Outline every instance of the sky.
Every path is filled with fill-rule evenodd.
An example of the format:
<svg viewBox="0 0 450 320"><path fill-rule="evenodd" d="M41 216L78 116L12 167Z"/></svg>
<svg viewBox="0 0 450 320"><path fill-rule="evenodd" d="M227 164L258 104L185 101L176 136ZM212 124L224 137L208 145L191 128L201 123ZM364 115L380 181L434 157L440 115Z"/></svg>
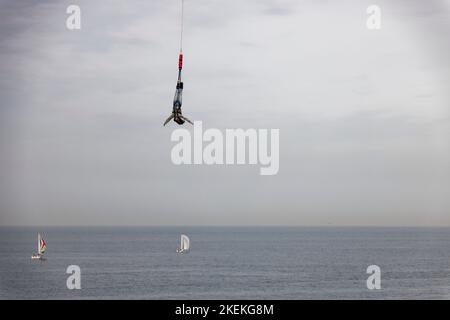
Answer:
<svg viewBox="0 0 450 320"><path fill-rule="evenodd" d="M300 1L282 0L184 0L184 70L183 113L192 120L202 121L204 128L280 129L280 168L277 175L261 176L256 165L173 165L170 156L174 143L169 138L178 125L161 126L171 111L176 80L180 35L180 0L104 1L0 1L0 225L43 226L67 225L160 225L419 226L450 226L450 2L443 0ZM72 3L81 7L81 30L68 30L66 9ZM366 8L373 3L381 8L381 30L368 30Z"/></svg>

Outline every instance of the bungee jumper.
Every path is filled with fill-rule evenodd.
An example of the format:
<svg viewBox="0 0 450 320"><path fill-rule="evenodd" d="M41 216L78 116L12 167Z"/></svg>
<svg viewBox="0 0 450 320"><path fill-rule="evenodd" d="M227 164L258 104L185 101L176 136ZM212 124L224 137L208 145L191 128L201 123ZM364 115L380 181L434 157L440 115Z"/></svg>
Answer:
<svg viewBox="0 0 450 320"><path fill-rule="evenodd" d="M182 43L183 29L183 7L184 1L182 0L181 25L180 49L178 65L178 69L179 69L175 95L174 94L173 107L172 114L168 117L164 123L164 126L173 119L177 124L181 125L185 123L185 121L189 122L190 124L194 124L190 120L183 116L181 111L182 101L183 83L181 79L181 74L183 63Z"/></svg>
<svg viewBox="0 0 450 320"><path fill-rule="evenodd" d="M190 120L182 115L182 109L181 111L182 101L183 83L181 80L182 61L183 57L182 53L180 53L179 58L179 70L177 83L176 87L176 91L174 97L172 114L168 117L164 123L164 126L173 119L174 121L180 125L184 124L186 120L188 123L193 124Z"/></svg>

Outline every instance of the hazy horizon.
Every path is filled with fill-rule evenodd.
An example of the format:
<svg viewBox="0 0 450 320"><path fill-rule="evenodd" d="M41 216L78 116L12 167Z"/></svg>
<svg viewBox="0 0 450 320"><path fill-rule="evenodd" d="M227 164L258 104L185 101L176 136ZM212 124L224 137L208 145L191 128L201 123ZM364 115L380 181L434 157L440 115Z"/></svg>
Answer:
<svg viewBox="0 0 450 320"><path fill-rule="evenodd" d="M280 161L278 175L259 176L259 166L173 165L170 156L172 146L170 136L176 125L161 126L171 111L177 75L180 1L76 1L81 9L81 30L68 31L66 27L66 8L72 1L0 1L0 226L104 226L177 226L277 226L450 226L450 4L445 1L380 0L375 3L381 8L381 30L368 30L366 9L373 1L254 0L236 1L185 0L183 113L193 121L202 120L204 128L280 129Z"/></svg>
<svg viewBox="0 0 450 320"><path fill-rule="evenodd" d="M348 229L397 229L450 229L450 226L446 225L241 225L185 225L187 224L179 225L171 224L173 225L128 225L124 224L112 225L47 225L1 225L0 228L24 228L28 229L39 228L45 228L49 229L56 228L184 228L182 227L189 228L255 228L268 229L272 228L289 229L287 228L296 229L316 229L325 228ZM44 232L42 230L36 230L36 232Z"/></svg>

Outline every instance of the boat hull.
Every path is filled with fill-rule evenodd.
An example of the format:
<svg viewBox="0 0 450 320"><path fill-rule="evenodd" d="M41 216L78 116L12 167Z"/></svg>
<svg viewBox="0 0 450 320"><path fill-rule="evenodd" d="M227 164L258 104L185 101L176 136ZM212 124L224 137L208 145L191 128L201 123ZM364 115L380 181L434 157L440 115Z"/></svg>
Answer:
<svg viewBox="0 0 450 320"><path fill-rule="evenodd" d="M45 258L44 258L40 255L32 255L31 258L31 260L45 260Z"/></svg>

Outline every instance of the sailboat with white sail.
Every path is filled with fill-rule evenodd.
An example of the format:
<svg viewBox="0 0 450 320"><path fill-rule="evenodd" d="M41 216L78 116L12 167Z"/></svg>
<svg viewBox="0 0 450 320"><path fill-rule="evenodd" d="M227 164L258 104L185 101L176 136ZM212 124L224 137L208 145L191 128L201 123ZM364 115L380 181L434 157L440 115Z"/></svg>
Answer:
<svg viewBox="0 0 450 320"><path fill-rule="evenodd" d="M188 253L190 250L190 240L188 236L184 234L181 235L180 248L178 248L176 252L179 253Z"/></svg>
<svg viewBox="0 0 450 320"><path fill-rule="evenodd" d="M38 251L36 255L33 254L31 257L32 260L45 260L45 258L43 256L47 248L46 242L45 241L41 235L42 234L38 233Z"/></svg>

